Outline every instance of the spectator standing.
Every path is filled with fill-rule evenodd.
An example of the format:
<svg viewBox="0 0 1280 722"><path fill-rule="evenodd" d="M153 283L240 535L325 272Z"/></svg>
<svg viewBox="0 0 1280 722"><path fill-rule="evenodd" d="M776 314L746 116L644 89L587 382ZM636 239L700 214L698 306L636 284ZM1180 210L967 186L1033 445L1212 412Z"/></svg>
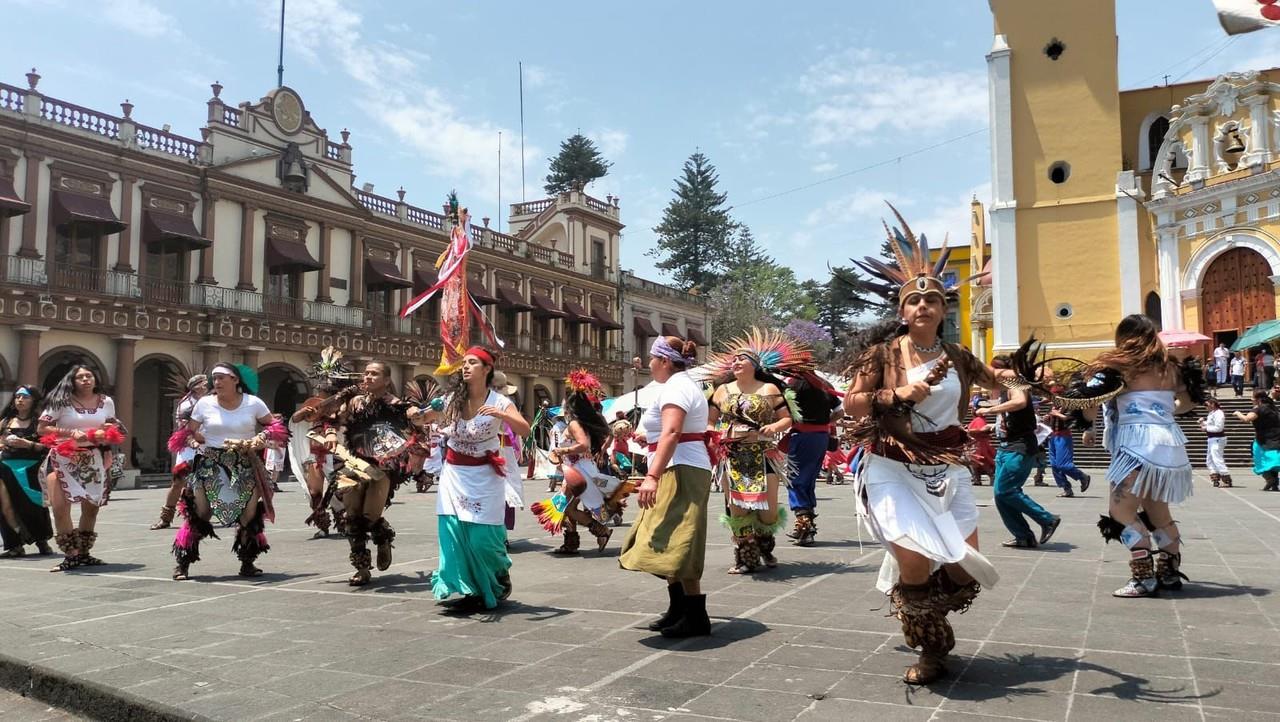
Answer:
<svg viewBox="0 0 1280 722"><path fill-rule="evenodd" d="M1229 488L1233 485L1224 457L1224 450L1227 440L1225 429L1225 415L1221 408L1220 404L1216 398L1210 398L1205 401L1207 415L1198 422L1207 436L1206 466L1210 472L1210 479L1214 487L1225 486Z"/></svg>
<svg viewBox="0 0 1280 722"><path fill-rule="evenodd" d="M1230 352L1224 343L1220 342L1213 352L1213 359L1216 371L1216 385L1221 386L1227 382L1228 368L1228 363L1231 356Z"/></svg>
<svg viewBox="0 0 1280 722"><path fill-rule="evenodd" d="M1264 383L1260 388L1269 389L1273 387L1275 380L1275 360L1273 352L1269 346L1264 346L1261 353Z"/></svg>
<svg viewBox="0 0 1280 722"><path fill-rule="evenodd" d="M1233 389L1237 398L1242 397L1243 395L1246 362L1243 351L1236 353L1231 359L1229 365L1229 372Z"/></svg>

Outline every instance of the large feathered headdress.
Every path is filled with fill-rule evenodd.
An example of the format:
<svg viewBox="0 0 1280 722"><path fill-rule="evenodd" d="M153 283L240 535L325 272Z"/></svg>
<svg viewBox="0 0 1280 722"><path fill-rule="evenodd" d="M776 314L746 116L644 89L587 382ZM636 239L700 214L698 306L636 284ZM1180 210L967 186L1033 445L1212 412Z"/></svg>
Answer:
<svg viewBox="0 0 1280 722"><path fill-rule="evenodd" d="M309 374L314 380L337 379L348 378L352 376L350 369L343 359L343 352L329 345L321 351L320 358L312 367Z"/></svg>
<svg viewBox="0 0 1280 722"><path fill-rule="evenodd" d="M895 258L895 263L890 264L873 257L866 257L861 261L852 261L859 267L884 283L871 285L877 290L891 292L896 291L900 305L911 293L936 294L947 300L955 291L955 284L949 285L941 279L950 255L950 249L944 243L935 262L930 261L930 247L924 234L916 236L894 206L886 201L901 227L892 228L884 223L888 244Z"/></svg>
<svg viewBox="0 0 1280 722"><path fill-rule="evenodd" d="M752 327L745 336L733 339L727 343L724 351L711 354L706 363L693 372L697 378L720 383L732 377L732 363L737 356L745 356L758 368L772 375L795 376L806 375L813 371L814 363L811 350L804 344L786 336L776 330L763 330Z"/></svg>
<svg viewBox="0 0 1280 722"><path fill-rule="evenodd" d="M572 393L582 394L593 401L602 401L606 395L604 388L597 378L587 370L579 368L570 372L565 379L565 387Z"/></svg>

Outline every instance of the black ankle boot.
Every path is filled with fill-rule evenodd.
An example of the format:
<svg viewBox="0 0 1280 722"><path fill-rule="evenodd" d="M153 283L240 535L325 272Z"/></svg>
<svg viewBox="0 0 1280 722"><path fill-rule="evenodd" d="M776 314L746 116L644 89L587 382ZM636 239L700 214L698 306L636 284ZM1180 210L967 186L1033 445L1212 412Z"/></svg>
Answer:
<svg viewBox="0 0 1280 722"><path fill-rule="evenodd" d="M682 584L678 583L668 585L669 607L661 617L647 626L650 631L659 631L676 623L682 615L683 609L683 602L685 597Z"/></svg>
<svg viewBox="0 0 1280 722"><path fill-rule="evenodd" d="M662 636L669 638L682 638L711 635L711 625L706 610L706 594L685 595L683 601L683 615L676 623L661 630Z"/></svg>

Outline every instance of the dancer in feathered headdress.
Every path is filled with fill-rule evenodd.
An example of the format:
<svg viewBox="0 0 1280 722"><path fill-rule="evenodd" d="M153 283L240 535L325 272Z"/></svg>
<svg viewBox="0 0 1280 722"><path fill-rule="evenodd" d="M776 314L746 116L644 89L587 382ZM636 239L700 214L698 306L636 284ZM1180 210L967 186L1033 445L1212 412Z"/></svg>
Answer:
<svg viewBox="0 0 1280 722"><path fill-rule="evenodd" d="M562 492L531 505L530 509L549 532L555 534L563 532L563 544L553 552L559 554L577 554L581 543L577 527L581 523L595 536L598 550L603 551L613 532L604 523L617 512L630 489L625 482L600 470L599 463L607 453L611 432L600 410L600 403L605 395L604 388L594 375L582 368L571 372L565 380L567 395L563 406L568 423L564 444L550 451L551 461L561 467L565 480Z"/></svg>
<svg viewBox="0 0 1280 722"><path fill-rule="evenodd" d="M501 348L505 345L496 335L494 330L474 298L468 292L467 257L471 249L471 229L468 209L460 207L456 192L451 192L448 201L448 217L452 225L449 245L436 262L438 278L436 283L411 300L399 313L402 318L406 318L438 294L442 297L440 309L440 335L442 346L442 358L435 372L436 376L452 375L459 370L470 339L470 324L473 319L479 324L490 342Z"/></svg>
<svg viewBox="0 0 1280 722"><path fill-rule="evenodd" d="M916 237L899 213L890 206L901 228L885 229L897 263L889 265L871 257L857 264L883 282L882 289L898 297L893 336L867 347L847 373L853 380L844 398L844 410L855 421L848 438L864 449L862 465L856 476L858 505L870 530L887 550L877 587L889 595L909 646L923 648L918 661L906 670L905 682L924 685L945 673L945 658L955 642L946 614L967 609L983 586L990 586L999 578L990 562L977 550L976 532L978 517L965 457L968 437L960 421L968 407L968 394L974 385L1005 392L1000 376L1013 377L1013 371L997 373L959 345L943 342L941 332L952 290L941 276L949 252L943 247L936 262L929 259L930 247L923 235Z"/></svg>
<svg viewBox="0 0 1280 722"><path fill-rule="evenodd" d="M745 336L728 342L725 352L713 354L708 363L694 370L692 376L717 384L709 405L709 423L723 425L720 447L724 455L728 511L721 520L733 532L735 561L728 573L739 574L755 572L760 566L775 567L775 533L787 523L785 509L778 506L778 483L790 476L786 455L777 447L782 436L792 427L794 394L779 377L813 373L813 360L809 348L776 332L752 328Z"/></svg>
<svg viewBox="0 0 1280 722"><path fill-rule="evenodd" d="M157 522L150 526L151 530L167 529L171 526L186 483L185 477L196 455L196 449L188 443L190 436L187 423L195 403L209 391L208 377L204 374L197 374L188 378L174 373L169 379L170 392L177 398L173 416L173 430L167 445L174 459L171 469L172 477L171 486Z"/></svg>
<svg viewBox="0 0 1280 722"><path fill-rule="evenodd" d="M334 396L340 389L352 385L359 375L351 371L341 350L329 346L321 351L319 358L307 372L314 385L314 395L306 400L290 419L290 452L288 456L295 476L310 500L310 512L304 523L317 527L313 538L328 537L332 525L339 535L346 535L346 517L343 502L336 497L335 458L329 447L337 443L337 427L334 417L338 410L337 404L322 414L326 400Z"/></svg>

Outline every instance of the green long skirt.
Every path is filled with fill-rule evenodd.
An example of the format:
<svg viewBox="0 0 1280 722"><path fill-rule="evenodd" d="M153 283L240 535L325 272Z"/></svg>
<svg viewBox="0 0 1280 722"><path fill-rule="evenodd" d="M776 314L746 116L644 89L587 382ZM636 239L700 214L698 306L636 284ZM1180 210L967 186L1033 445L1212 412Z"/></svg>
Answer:
<svg viewBox="0 0 1280 722"><path fill-rule="evenodd" d="M482 598L486 608L495 608L503 589L497 577L507 574L512 564L505 547L506 531L503 525L491 525L460 521L456 515L438 515L438 530L440 550L439 568L433 573L433 596L440 601L454 594Z"/></svg>
<svg viewBox="0 0 1280 722"><path fill-rule="evenodd" d="M667 469L659 481L656 501L652 508L642 510L622 548L619 565L625 569L644 572L670 579L688 580L701 578L704 569L707 534L707 507L711 484L711 470L678 464Z"/></svg>

